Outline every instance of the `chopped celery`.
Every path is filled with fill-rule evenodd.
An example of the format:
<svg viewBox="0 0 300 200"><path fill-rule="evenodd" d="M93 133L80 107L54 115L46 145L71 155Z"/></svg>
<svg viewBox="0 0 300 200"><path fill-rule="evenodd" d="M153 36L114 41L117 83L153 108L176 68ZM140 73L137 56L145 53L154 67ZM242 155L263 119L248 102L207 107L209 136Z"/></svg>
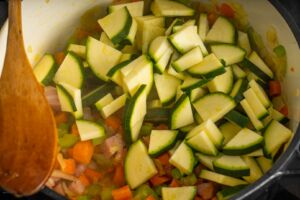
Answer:
<svg viewBox="0 0 300 200"><path fill-rule="evenodd" d="M94 146L101 144L105 139L105 137L98 137L100 138L96 138L92 139L92 142Z"/></svg>
<svg viewBox="0 0 300 200"><path fill-rule="evenodd" d="M195 174L193 174L195 173L191 174L180 179L180 182L182 185L189 186L193 185L197 183L197 178Z"/></svg>
<svg viewBox="0 0 300 200"><path fill-rule="evenodd" d="M158 185L160 186L155 186L154 189L155 193L159 196L162 196L162 187L166 186L164 185Z"/></svg>
<svg viewBox="0 0 300 200"><path fill-rule="evenodd" d="M143 124L140 131L140 135L143 136L149 136L152 130L153 126L153 124L151 123L147 123Z"/></svg>
<svg viewBox="0 0 300 200"><path fill-rule="evenodd" d="M277 46L273 49L273 52L277 55L275 56L282 57L286 55L286 51L284 47L285 46L279 45Z"/></svg>
<svg viewBox="0 0 300 200"><path fill-rule="evenodd" d="M69 148L73 146L79 139L78 136L77 136L70 134L64 134L63 136L59 138L59 144L61 148Z"/></svg>
<svg viewBox="0 0 300 200"><path fill-rule="evenodd" d="M85 193L90 196L93 197L101 195L101 186L98 184L93 184L91 185L90 185L86 188Z"/></svg>
<svg viewBox="0 0 300 200"><path fill-rule="evenodd" d="M113 191L114 187L108 187L106 188L102 188L101 195L100 193L101 200L111 200L113 199L112 194L112 189Z"/></svg>
<svg viewBox="0 0 300 200"><path fill-rule="evenodd" d="M76 198L78 200L91 200L91 198L90 197L86 195L83 195Z"/></svg>
<svg viewBox="0 0 300 200"><path fill-rule="evenodd" d="M68 123L62 123L58 125L57 129L58 135L58 137L63 137L64 135L69 133L69 129L70 127Z"/></svg>
<svg viewBox="0 0 300 200"><path fill-rule="evenodd" d="M98 165L101 170L109 169L113 167L113 160L106 157L102 154L94 154L93 157L95 161Z"/></svg>
<svg viewBox="0 0 300 200"><path fill-rule="evenodd" d="M173 169L172 169L171 173L173 178L176 179L180 179L182 176L181 172L176 168L175 168Z"/></svg>
<svg viewBox="0 0 300 200"><path fill-rule="evenodd" d="M145 199L150 195L156 199L158 199L158 196L157 195L148 185L144 184L145 185L140 185L142 186L138 187L134 194L134 199L139 200L143 200Z"/></svg>

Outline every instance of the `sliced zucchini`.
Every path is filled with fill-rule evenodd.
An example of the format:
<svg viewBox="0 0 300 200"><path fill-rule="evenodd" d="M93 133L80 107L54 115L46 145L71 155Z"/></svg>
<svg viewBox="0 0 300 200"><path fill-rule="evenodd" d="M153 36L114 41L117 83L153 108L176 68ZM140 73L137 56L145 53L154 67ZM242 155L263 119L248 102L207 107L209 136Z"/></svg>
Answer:
<svg viewBox="0 0 300 200"><path fill-rule="evenodd" d="M162 74L165 70L168 65L173 52L173 49L171 48L167 50L158 61L158 62L154 64L154 65L156 72Z"/></svg>
<svg viewBox="0 0 300 200"><path fill-rule="evenodd" d="M140 85L145 84L146 86L146 93L148 94L150 91L152 87L153 83L153 65L151 61L149 60L147 56L143 55L142 56L142 61L138 64L140 65L133 65L133 69L125 76L123 76L123 82L127 91L133 96L137 90ZM122 68L121 70L121 71L125 68ZM130 64L126 66L128 67Z"/></svg>
<svg viewBox="0 0 300 200"><path fill-rule="evenodd" d="M161 1L159 0L154 0L151 5L151 9L152 13L156 16L163 16L167 17L182 16L193 16L195 13L195 11L191 8L188 7L183 4L176 2L168 0Z"/></svg>
<svg viewBox="0 0 300 200"><path fill-rule="evenodd" d="M247 181L249 183L253 183L259 179L263 176L263 174L260 168L255 159L250 157L244 156L243 155L243 159L244 161L250 169L250 175L248 176L244 176L243 179Z"/></svg>
<svg viewBox="0 0 300 200"><path fill-rule="evenodd" d="M289 140L292 135L292 131L281 124L277 121L276 120L272 120L271 122L266 128L263 134L265 142L264 143L264 148L263 146L264 153L267 158L270 158L270 156L274 151L278 149L285 143Z"/></svg>
<svg viewBox="0 0 300 200"><path fill-rule="evenodd" d="M85 59L86 55L86 47L83 45L73 44L69 44L67 50L68 52L72 52L75 53L75 54L83 59Z"/></svg>
<svg viewBox="0 0 300 200"><path fill-rule="evenodd" d="M225 119L243 128L247 126L248 125L250 121L248 117L244 115L237 111L233 110L231 111L225 115Z"/></svg>
<svg viewBox="0 0 300 200"><path fill-rule="evenodd" d="M98 111L99 111L105 106L111 103L111 101L112 103L114 99L112 95L110 94L112 93L109 93L103 97L96 102L95 105Z"/></svg>
<svg viewBox="0 0 300 200"><path fill-rule="evenodd" d="M241 62L245 58L246 52L241 48L234 45L226 44L218 44L214 45L211 45L211 50L219 59L224 61L226 66L229 65L235 64Z"/></svg>
<svg viewBox="0 0 300 200"><path fill-rule="evenodd" d="M256 160L264 174L271 169L273 164L273 160L271 159L266 158L262 156L257 158L256 159Z"/></svg>
<svg viewBox="0 0 300 200"><path fill-rule="evenodd" d="M178 135L178 131L172 130L153 130L151 131L149 147L148 152L151 157L156 157L169 150L175 145L177 136Z"/></svg>
<svg viewBox="0 0 300 200"><path fill-rule="evenodd" d="M259 78L263 80L266 80L267 81L271 79L271 77L269 77L269 75L253 63L247 58L246 58L239 64L243 67L248 69L252 72Z"/></svg>
<svg viewBox="0 0 300 200"><path fill-rule="evenodd" d="M107 74L108 77L114 82L120 86L123 87L123 79L120 71L121 71L122 68L128 65L131 61L132 60L128 60L121 62L115 66L110 69Z"/></svg>
<svg viewBox="0 0 300 200"><path fill-rule="evenodd" d="M79 134L81 141L84 141L93 139L100 138L105 136L105 131L104 127L94 122L85 120L76 120L76 125L78 129Z"/></svg>
<svg viewBox="0 0 300 200"><path fill-rule="evenodd" d="M211 171L206 170L202 169L204 170L201 170L200 175L199 174L200 178L201 178L214 182L218 183L222 185L230 186L247 185L247 182L244 181L240 179L216 173Z"/></svg>
<svg viewBox="0 0 300 200"><path fill-rule="evenodd" d="M127 7L123 7L113 12L98 20L98 22L102 28L114 45L119 44L127 40L131 28L133 24L133 19L129 12L129 11ZM114 23L117 22L119 23Z"/></svg>
<svg viewBox="0 0 300 200"><path fill-rule="evenodd" d="M187 145L186 145L184 141L183 141L175 151L171 157L169 161L170 163L171 164L181 171L181 173L186 174L191 174L193 171L195 160L192 149Z"/></svg>
<svg viewBox="0 0 300 200"><path fill-rule="evenodd" d="M171 129L175 129L183 127L193 123L194 121L192 109L191 104L189 98L186 94L183 94L179 99L174 106L173 110L171 111L170 118L170 127Z"/></svg>
<svg viewBox="0 0 300 200"><path fill-rule="evenodd" d="M195 19L191 19L187 21L183 24L179 25L175 25L172 30L173 33L175 33L179 31L188 26L192 26L195 25L196 21Z"/></svg>
<svg viewBox="0 0 300 200"><path fill-rule="evenodd" d="M184 186L182 187L162 187L162 199L165 200L194 200L194 198L196 195L197 191L196 186Z"/></svg>
<svg viewBox="0 0 300 200"><path fill-rule="evenodd" d="M123 125L124 123L125 139L126 143L129 144L137 140L139 135L140 127L141 129L143 119L146 114L146 99L147 95L146 90L146 85L141 85L135 95L126 101L126 102L123 120L124 119Z"/></svg>
<svg viewBox="0 0 300 200"><path fill-rule="evenodd" d="M204 45L197 32L197 27L195 26L188 26L169 36L169 40L173 46L177 50L182 54L187 52L195 47L199 46L204 56L205 55L207 54L207 51Z"/></svg>
<svg viewBox="0 0 300 200"><path fill-rule="evenodd" d="M78 119L83 117L82 103L81 96L81 90L70 85L65 83L58 83L57 86L57 91L59 100L61 105L61 109L62 111L71 112L74 116L77 120Z"/></svg>
<svg viewBox="0 0 300 200"><path fill-rule="evenodd" d="M243 93L243 94L245 98L249 104L253 111L256 117L260 120L261 120L268 116L268 111L261 102L257 95L255 93L253 89L251 88L250 88Z"/></svg>
<svg viewBox="0 0 300 200"><path fill-rule="evenodd" d="M216 93L212 93L202 97L193 103L193 106L204 121L210 119L215 122L222 118L225 115L235 107L236 105L235 101L229 96L223 93L218 92Z"/></svg>
<svg viewBox="0 0 300 200"><path fill-rule="evenodd" d="M225 73L222 74L217 76L207 84L207 86L210 92L222 92L226 94L230 93L232 89L233 85L233 74L232 70L230 66L226 67L225 68Z"/></svg>
<svg viewBox="0 0 300 200"><path fill-rule="evenodd" d="M148 180L157 173L157 170L154 163L150 157L149 156L147 152L146 146L144 145L142 141L138 140L130 146L128 151L126 155L124 167L125 178L127 182L131 189L135 189L136 188Z"/></svg>
<svg viewBox="0 0 300 200"><path fill-rule="evenodd" d="M240 191L246 187L246 185L237 185L239 186L229 187L224 189L218 192L217 193L217 199L220 200L230 200L231 198L232 197Z"/></svg>
<svg viewBox="0 0 300 200"><path fill-rule="evenodd" d="M219 129L223 135L224 139L223 144L225 145L239 132L242 128L230 122L226 122L220 126Z"/></svg>
<svg viewBox="0 0 300 200"><path fill-rule="evenodd" d="M236 39L236 31L234 26L229 20L224 17L221 16L217 18L217 19L210 30L209 31L206 36L205 41L209 43L223 43L234 44Z"/></svg>
<svg viewBox="0 0 300 200"><path fill-rule="evenodd" d="M265 63L254 50L250 55L249 57L249 61L251 62L268 76L272 79L274 76L273 72L270 69Z"/></svg>
<svg viewBox="0 0 300 200"><path fill-rule="evenodd" d="M238 31L238 39L237 43L239 47L243 48L246 52L246 53L248 56L251 52L251 48L248 36L248 34L241 31Z"/></svg>
<svg viewBox="0 0 300 200"><path fill-rule="evenodd" d="M86 48L86 57L87 61L93 72L97 77L105 81L109 81L108 80L107 74L110 69L116 65L117 65L122 55L123 54L119 51L95 39L91 37L87 37Z"/></svg>
<svg viewBox="0 0 300 200"><path fill-rule="evenodd" d="M250 176L250 169L240 156L231 156L223 155L213 161L213 166L215 171L218 173L234 177Z"/></svg>
<svg viewBox="0 0 300 200"><path fill-rule="evenodd" d="M283 124L287 124L285 123L289 122L289 119L284 115L282 113L271 107L269 108L269 112L270 114L272 119L274 119Z"/></svg>
<svg viewBox="0 0 300 200"><path fill-rule="evenodd" d="M209 29L209 25L207 15L206 13L201 13L199 17L198 26L198 33L200 37L203 41L205 41L207 33L208 33Z"/></svg>
<svg viewBox="0 0 300 200"><path fill-rule="evenodd" d="M200 88L202 86L206 85L209 81L209 79L194 78L187 76L184 80L180 87L182 91L186 92L187 91L194 90L192 89Z"/></svg>
<svg viewBox="0 0 300 200"><path fill-rule="evenodd" d="M224 73L225 73L225 69L223 65L217 57L213 54L209 54L208 56L205 56L201 62L188 69L188 73L195 77L203 77L208 79L213 78Z"/></svg>
<svg viewBox="0 0 300 200"><path fill-rule="evenodd" d="M148 52L150 57L156 62L158 62L161 57L163 56L166 51L172 48L170 45L166 36L158 36L153 40L149 46L149 52Z"/></svg>
<svg viewBox="0 0 300 200"><path fill-rule="evenodd" d="M173 76L170 75L166 73L165 73L161 75L159 74L154 74L154 80L156 88L159 98L161 102L164 106L169 105L174 102L176 97L177 91L178 86L180 85L181 81Z"/></svg>
<svg viewBox="0 0 300 200"><path fill-rule="evenodd" d="M103 118L107 118L108 117L117 111L124 106L126 101L127 95L128 94L124 94L115 99L111 102L108 104L104 106L100 109L100 112Z"/></svg>
<svg viewBox="0 0 300 200"><path fill-rule="evenodd" d="M167 73L181 80L184 80L186 78L186 74L182 73L175 72L177 71L172 67L170 65L167 71ZM172 61L172 56L171 59Z"/></svg>
<svg viewBox="0 0 300 200"><path fill-rule="evenodd" d="M116 47L108 37L106 33L104 32L102 32L100 36L100 41L105 44L112 47L112 48L116 48Z"/></svg>
<svg viewBox="0 0 300 200"><path fill-rule="evenodd" d="M195 65L196 64L200 63L203 59L203 57L201 49L199 47L195 47L186 53L178 59L176 60L172 63L172 67L178 72L181 72Z"/></svg>
<svg viewBox="0 0 300 200"><path fill-rule="evenodd" d="M236 64L235 64L233 65L232 66L233 73L235 77L235 78L239 79L244 78L247 76L246 72L242 69Z"/></svg>
<svg viewBox="0 0 300 200"><path fill-rule="evenodd" d="M244 97L243 98L243 94L248 88L248 81L245 79L238 79L234 84L234 85L230 94L230 96L234 98L237 103L241 101Z"/></svg>
<svg viewBox="0 0 300 200"><path fill-rule="evenodd" d="M55 83L62 83L60 82L66 83L76 88L81 88L83 84L84 80L84 69L81 62L74 53L70 52L66 55L66 56L62 63L58 69L53 79Z"/></svg>
<svg viewBox="0 0 300 200"><path fill-rule="evenodd" d="M82 97L82 103L84 107L90 106L94 104L100 99L109 93L112 92L115 86L114 85L110 83L106 83L106 84L100 86L91 91Z"/></svg>
<svg viewBox="0 0 300 200"><path fill-rule="evenodd" d="M251 80L249 83L250 88L252 88L254 92L260 101L264 106L264 107L269 108L271 106L271 102L264 90L255 80Z"/></svg>
<svg viewBox="0 0 300 200"><path fill-rule="evenodd" d="M199 87L194 89L193 89L189 91L190 98L191 102L193 102L200 98L201 97L207 94L208 91L206 89Z"/></svg>
<svg viewBox="0 0 300 200"><path fill-rule="evenodd" d="M175 18L169 26L166 31L165 34L167 36L171 34L174 26L181 25L184 23L184 20L180 18Z"/></svg>
<svg viewBox="0 0 300 200"><path fill-rule="evenodd" d="M42 85L47 86L51 83L54 76L56 72L57 68L54 57L50 54L45 54L34 67L33 70L35 76L38 82L40 82Z"/></svg>
<svg viewBox="0 0 300 200"><path fill-rule="evenodd" d="M148 109L146 114L145 117L144 121L146 122L157 123L166 123L168 122L171 110L168 108L151 108L153 109Z"/></svg>
<svg viewBox="0 0 300 200"><path fill-rule="evenodd" d="M199 153L195 153L196 158L198 159L200 163L207 167L208 169L213 170L214 170L213 165L213 161L219 157L220 156L210 156L203 154Z"/></svg>
<svg viewBox="0 0 300 200"><path fill-rule="evenodd" d="M149 24L145 24L144 27L142 38L142 48L141 48L143 53L147 53L148 49L150 44L156 37L164 35L165 29L161 27L155 26L153 26Z"/></svg>
<svg viewBox="0 0 300 200"><path fill-rule="evenodd" d="M244 128L234 136L223 148L223 153L229 155L242 155L250 153L260 148L261 148L264 138L260 135L253 131L247 128Z"/></svg>
<svg viewBox="0 0 300 200"><path fill-rule="evenodd" d="M187 133L192 130L192 129L196 127L196 123L192 123L192 124L185 126L181 128L180 129L181 132Z"/></svg>
<svg viewBox="0 0 300 200"><path fill-rule="evenodd" d="M243 156L252 157L257 157L265 155L264 154L262 149L259 149Z"/></svg>
<svg viewBox="0 0 300 200"><path fill-rule="evenodd" d="M209 137L206 131L204 130L203 130L194 135L194 136L187 138L186 143L192 148L206 155L216 156L219 153L217 149Z"/></svg>
<svg viewBox="0 0 300 200"><path fill-rule="evenodd" d="M245 99L240 102L240 103L250 120L257 131L259 131L263 129L264 127L263 123L257 118L254 112L250 106L247 100Z"/></svg>
<svg viewBox="0 0 300 200"><path fill-rule="evenodd" d="M144 1L135 1L137 2L124 3L122 4L112 5L108 7L108 12L111 13L115 11L121 9L119 8L127 7L128 10L131 16L134 17L143 16L144 6Z"/></svg>

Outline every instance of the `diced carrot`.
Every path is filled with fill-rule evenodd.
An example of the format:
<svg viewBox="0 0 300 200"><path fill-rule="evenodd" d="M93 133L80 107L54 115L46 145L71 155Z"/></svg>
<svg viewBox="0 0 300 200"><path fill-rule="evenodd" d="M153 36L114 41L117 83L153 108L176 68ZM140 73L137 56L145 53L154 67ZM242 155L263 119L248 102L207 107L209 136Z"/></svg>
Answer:
<svg viewBox="0 0 300 200"><path fill-rule="evenodd" d="M176 179L172 179L172 180L169 186L172 187L179 187L180 186L178 181Z"/></svg>
<svg viewBox="0 0 300 200"><path fill-rule="evenodd" d="M161 155L157 158L160 162L162 165L168 165L169 163L169 161L170 157L168 153L167 152Z"/></svg>
<svg viewBox="0 0 300 200"><path fill-rule="evenodd" d="M113 183L118 186L121 186L125 184L124 173L124 169L122 165L118 165L117 167L116 165L115 172L113 178Z"/></svg>
<svg viewBox="0 0 300 200"><path fill-rule="evenodd" d="M109 127L110 127L116 132L118 132L121 126L121 120L120 118L113 115L105 119L105 124Z"/></svg>
<svg viewBox="0 0 300 200"><path fill-rule="evenodd" d="M132 193L128 185L124 186L120 188L112 190L112 196L114 200L131 200L132 198Z"/></svg>
<svg viewBox="0 0 300 200"><path fill-rule="evenodd" d="M229 18L234 18L235 14L235 13L231 6L226 3L222 3L219 7L219 11L221 14L222 15Z"/></svg>
<svg viewBox="0 0 300 200"><path fill-rule="evenodd" d="M101 179L103 175L99 172L89 168L87 168L84 172L85 176L92 182L94 183Z"/></svg>
<svg viewBox="0 0 300 200"><path fill-rule="evenodd" d="M280 114L281 112L284 116L288 116L288 107L289 106L285 105L280 109Z"/></svg>
<svg viewBox="0 0 300 200"><path fill-rule="evenodd" d="M62 63L65 57L66 56L64 52L56 52L58 53L54 53L56 54L54 55L56 63L59 65Z"/></svg>
<svg viewBox="0 0 300 200"><path fill-rule="evenodd" d="M218 17L217 14L211 12L211 13L208 14L207 18L210 26L212 26Z"/></svg>
<svg viewBox="0 0 300 200"><path fill-rule="evenodd" d="M160 176L157 175L153 176L150 180L151 184L154 186L158 186L169 181L170 179L171 178L164 176Z"/></svg>
<svg viewBox="0 0 300 200"><path fill-rule="evenodd" d="M86 187L86 186L90 185L90 182L88 178L83 174L82 173L79 177L80 182Z"/></svg>
<svg viewBox="0 0 300 200"><path fill-rule="evenodd" d="M165 124L161 124L156 127L155 128L155 129L160 130L168 130L168 126Z"/></svg>
<svg viewBox="0 0 300 200"><path fill-rule="evenodd" d="M65 165L63 169L62 170L66 173L72 175L75 173L76 164L74 159L64 159L64 163Z"/></svg>
<svg viewBox="0 0 300 200"><path fill-rule="evenodd" d="M69 148L68 150L67 148L67 155L72 158L73 158L73 148Z"/></svg>
<svg viewBox="0 0 300 200"><path fill-rule="evenodd" d="M71 127L71 134L75 135L76 136L80 135L79 134L78 129L76 123L73 123Z"/></svg>
<svg viewBox="0 0 300 200"><path fill-rule="evenodd" d="M150 195L144 200L157 200L151 195Z"/></svg>
<svg viewBox="0 0 300 200"><path fill-rule="evenodd" d="M66 123L68 121L68 117L67 113L63 112L61 112L55 115L55 120L57 125L62 123Z"/></svg>
<svg viewBox="0 0 300 200"><path fill-rule="evenodd" d="M92 145L91 141L83 141L76 143L73 148L73 157L76 161L84 164L88 164L91 161L94 150L93 143Z"/></svg>
<svg viewBox="0 0 300 200"><path fill-rule="evenodd" d="M271 97L279 96L281 93L281 86L280 82L276 80L271 80L273 81L269 81L269 93Z"/></svg>

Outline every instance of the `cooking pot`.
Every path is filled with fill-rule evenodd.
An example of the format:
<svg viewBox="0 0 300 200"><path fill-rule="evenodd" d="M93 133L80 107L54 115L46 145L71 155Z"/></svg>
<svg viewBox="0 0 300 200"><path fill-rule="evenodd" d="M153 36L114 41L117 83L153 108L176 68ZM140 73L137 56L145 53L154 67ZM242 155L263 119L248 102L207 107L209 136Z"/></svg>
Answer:
<svg viewBox="0 0 300 200"><path fill-rule="evenodd" d="M289 109L290 126L294 134L293 139L285 152L278 159L271 170L266 173L260 180L249 186L233 197L233 199L272 199L276 193L274 191L279 184L300 198L300 128L298 127L300 118L300 31L295 22L289 14L289 11L284 9L280 4L280 0L273 0L269 1L263 0L253 0L249 1L243 0L235 0L243 6L247 13L251 24L258 33L264 38L269 27L272 26L276 29L280 43L284 45L286 49L288 60L288 64L287 73L282 85ZM52 53L63 48L75 27L79 25L80 17L87 10L100 4L104 14L108 4L110 4L111 0L62 0L25 0L23 3L23 14L22 12L25 46L29 60L33 66L46 51ZM0 32L0 71L1 73L5 54L8 23L6 22L3 26ZM64 198L47 188L41 192L51 199L64 199ZM287 1L292 2L296 3L296 1Z"/></svg>

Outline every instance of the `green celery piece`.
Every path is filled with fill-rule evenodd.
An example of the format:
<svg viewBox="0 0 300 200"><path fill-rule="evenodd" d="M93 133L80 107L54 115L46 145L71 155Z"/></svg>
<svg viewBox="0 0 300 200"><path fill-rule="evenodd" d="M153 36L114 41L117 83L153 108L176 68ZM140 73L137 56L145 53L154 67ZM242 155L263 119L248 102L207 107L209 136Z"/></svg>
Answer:
<svg viewBox="0 0 300 200"><path fill-rule="evenodd" d="M65 134L60 138L59 139L59 143L60 147L64 149L65 148L69 148L76 144L76 143L79 139L78 136L77 136L70 134Z"/></svg>

